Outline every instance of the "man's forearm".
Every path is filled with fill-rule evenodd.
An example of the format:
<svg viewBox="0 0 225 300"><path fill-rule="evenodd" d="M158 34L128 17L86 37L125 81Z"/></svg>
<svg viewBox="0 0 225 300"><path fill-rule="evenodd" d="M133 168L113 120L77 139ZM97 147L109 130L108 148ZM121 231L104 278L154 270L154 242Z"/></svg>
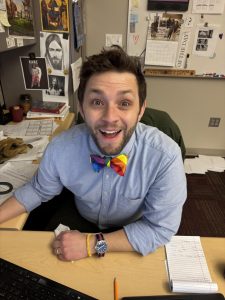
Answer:
<svg viewBox="0 0 225 300"><path fill-rule="evenodd" d="M135 251L128 240L127 236L124 230L122 229L120 230L109 233L104 233L104 237L107 243L109 253L110 252L116 252L131 251ZM96 240L94 236L93 236L91 240L91 248L92 254L96 252L94 248L96 243Z"/></svg>
<svg viewBox="0 0 225 300"><path fill-rule="evenodd" d="M13 196L12 196L0 205L0 223L2 223L25 212L26 211L24 206L18 202L16 198Z"/></svg>

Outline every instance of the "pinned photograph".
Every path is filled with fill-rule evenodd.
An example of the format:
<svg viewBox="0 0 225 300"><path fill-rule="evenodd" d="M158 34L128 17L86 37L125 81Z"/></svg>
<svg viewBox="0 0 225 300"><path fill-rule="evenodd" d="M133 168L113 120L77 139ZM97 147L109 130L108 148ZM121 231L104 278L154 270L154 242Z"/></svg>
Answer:
<svg viewBox="0 0 225 300"><path fill-rule="evenodd" d="M68 74L69 58L68 53L69 43L68 39L63 38L63 34L41 32L40 35L40 42L41 56L46 58L46 60L48 72L50 74L54 71L64 71L61 73L65 74Z"/></svg>
<svg viewBox="0 0 225 300"><path fill-rule="evenodd" d="M7 10L8 20L11 26L9 28L9 35L23 37L30 38L34 38L33 14L32 4L32 0L6 0L6 6Z"/></svg>
<svg viewBox="0 0 225 300"><path fill-rule="evenodd" d="M28 57L20 57L21 65L23 76L25 89L28 90L40 90L47 89L49 88L48 81L47 71L45 59L40 57L34 58L35 59L31 59Z"/></svg>
<svg viewBox="0 0 225 300"><path fill-rule="evenodd" d="M160 40L169 41L178 41L179 38L181 25L183 22L182 18L183 16L184 15L180 14L160 13L162 14L155 13L157 14L151 14L151 20L152 20L149 32L148 33L148 39Z"/></svg>
<svg viewBox="0 0 225 300"><path fill-rule="evenodd" d="M40 9L41 13L42 29L43 31L47 31L68 32L69 28L68 15L68 0L40 0Z"/></svg>
<svg viewBox="0 0 225 300"><path fill-rule="evenodd" d="M50 75L49 76L49 88L50 89L46 90L46 94L48 95L61 96L65 96L65 78L64 76Z"/></svg>

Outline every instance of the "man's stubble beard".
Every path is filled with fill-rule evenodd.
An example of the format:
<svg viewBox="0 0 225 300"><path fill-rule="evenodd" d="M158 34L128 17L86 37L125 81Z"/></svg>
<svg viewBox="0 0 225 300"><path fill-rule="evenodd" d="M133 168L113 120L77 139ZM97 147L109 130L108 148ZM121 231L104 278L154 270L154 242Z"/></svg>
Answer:
<svg viewBox="0 0 225 300"><path fill-rule="evenodd" d="M106 146L104 147L100 147L102 146L98 143L98 139L97 139L94 131L86 124L95 143L101 152L102 153L107 156L117 155L121 153L121 152L129 141L135 130L137 125L138 121L137 121L134 126L127 131L124 131L123 129L123 137L121 142L119 146L113 149L114 148ZM107 148L112 148L112 150L107 150ZM111 143L107 144L110 145L110 144Z"/></svg>

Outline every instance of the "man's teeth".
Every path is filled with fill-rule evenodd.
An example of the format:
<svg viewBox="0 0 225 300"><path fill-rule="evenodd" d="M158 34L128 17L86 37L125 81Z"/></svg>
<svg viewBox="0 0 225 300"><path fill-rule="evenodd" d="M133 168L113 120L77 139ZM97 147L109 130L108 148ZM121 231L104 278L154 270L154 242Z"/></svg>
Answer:
<svg viewBox="0 0 225 300"><path fill-rule="evenodd" d="M109 131L103 130L105 131L101 130L102 133L110 134L114 134L118 132L119 131Z"/></svg>

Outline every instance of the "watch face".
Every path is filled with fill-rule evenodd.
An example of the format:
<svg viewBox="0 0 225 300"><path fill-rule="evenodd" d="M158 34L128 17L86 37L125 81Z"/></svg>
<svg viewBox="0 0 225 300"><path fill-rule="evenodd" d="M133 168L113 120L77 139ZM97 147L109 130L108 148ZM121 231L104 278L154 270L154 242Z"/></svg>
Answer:
<svg viewBox="0 0 225 300"><path fill-rule="evenodd" d="M106 241L102 240L100 241L98 241L95 247L95 249L98 254L102 254L106 253L107 249L107 246Z"/></svg>

